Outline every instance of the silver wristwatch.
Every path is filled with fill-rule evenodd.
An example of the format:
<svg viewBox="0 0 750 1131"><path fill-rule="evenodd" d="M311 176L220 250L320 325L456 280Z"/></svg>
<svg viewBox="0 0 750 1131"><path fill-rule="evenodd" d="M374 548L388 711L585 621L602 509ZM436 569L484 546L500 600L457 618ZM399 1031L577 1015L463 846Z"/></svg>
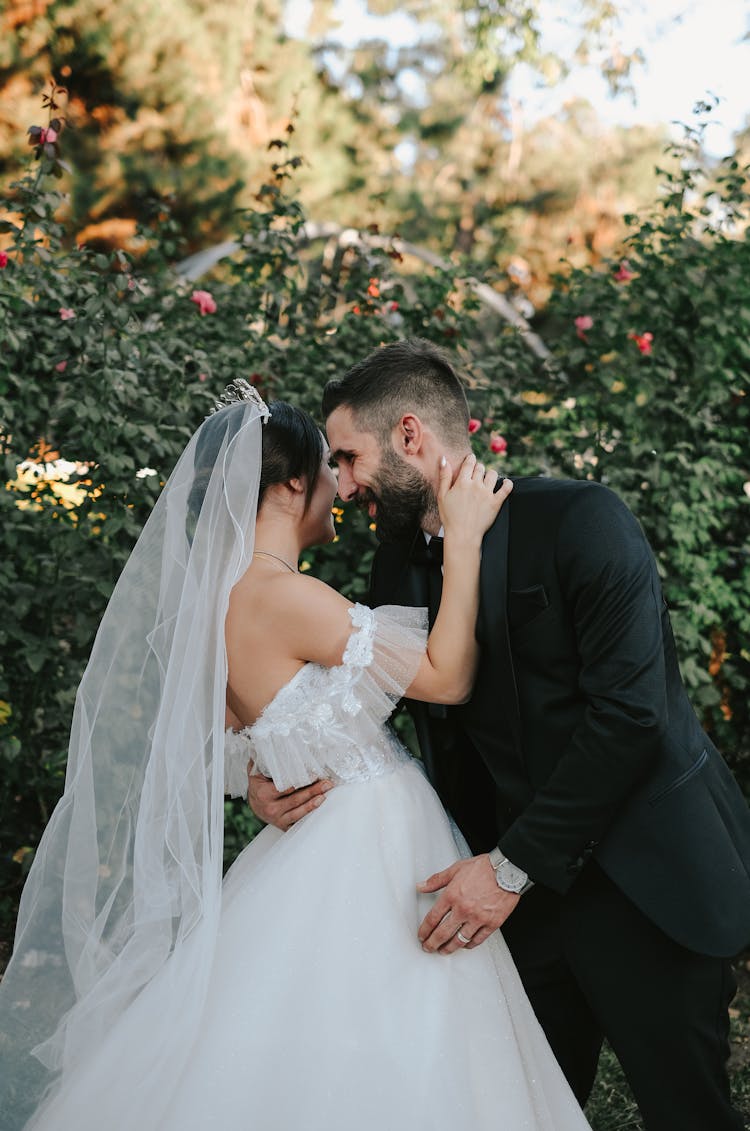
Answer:
<svg viewBox="0 0 750 1131"><path fill-rule="evenodd" d="M527 873L512 863L508 858L504 856L500 848L496 847L489 854L489 860L495 872L496 882L501 889L516 894L522 894L534 885L529 878Z"/></svg>

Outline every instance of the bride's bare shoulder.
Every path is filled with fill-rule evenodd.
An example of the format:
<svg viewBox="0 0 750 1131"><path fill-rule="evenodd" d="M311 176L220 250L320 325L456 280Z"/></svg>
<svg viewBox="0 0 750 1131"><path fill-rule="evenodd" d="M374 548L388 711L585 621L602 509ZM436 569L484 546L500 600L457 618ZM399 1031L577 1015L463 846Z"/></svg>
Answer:
<svg viewBox="0 0 750 1131"><path fill-rule="evenodd" d="M246 641L251 637L256 644L261 636L273 645L273 650L302 661L312 661L331 666L339 663L351 630L350 602L334 589L311 575L277 571L265 571L262 576L249 570L232 592L227 623L228 643Z"/></svg>
<svg viewBox="0 0 750 1131"><path fill-rule="evenodd" d="M331 611L338 608L348 609L351 603L330 586L309 574L275 571L256 573L250 568L233 588L230 600L230 609L232 603L245 609L251 605L257 606L258 612L265 611L275 618L315 614L316 610Z"/></svg>

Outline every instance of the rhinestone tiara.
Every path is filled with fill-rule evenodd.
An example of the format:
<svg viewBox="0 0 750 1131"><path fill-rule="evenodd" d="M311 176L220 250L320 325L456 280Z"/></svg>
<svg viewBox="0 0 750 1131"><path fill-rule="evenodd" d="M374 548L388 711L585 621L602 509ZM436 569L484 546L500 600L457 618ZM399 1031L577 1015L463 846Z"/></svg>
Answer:
<svg viewBox="0 0 750 1131"><path fill-rule="evenodd" d="M237 378L227 385L220 397L209 412L209 416L230 405L241 402L251 402L258 406L264 422L268 420L270 413L269 409L256 388L243 378Z"/></svg>

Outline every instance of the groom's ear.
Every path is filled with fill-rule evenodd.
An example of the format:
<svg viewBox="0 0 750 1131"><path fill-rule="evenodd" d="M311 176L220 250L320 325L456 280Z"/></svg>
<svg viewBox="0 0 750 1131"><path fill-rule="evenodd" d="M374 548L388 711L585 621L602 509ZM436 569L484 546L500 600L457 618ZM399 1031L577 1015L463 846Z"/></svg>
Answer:
<svg viewBox="0 0 750 1131"><path fill-rule="evenodd" d="M395 431L395 442L397 451L405 458L412 458L419 455L422 451L425 437L425 429L419 417L412 413L405 413L398 422Z"/></svg>

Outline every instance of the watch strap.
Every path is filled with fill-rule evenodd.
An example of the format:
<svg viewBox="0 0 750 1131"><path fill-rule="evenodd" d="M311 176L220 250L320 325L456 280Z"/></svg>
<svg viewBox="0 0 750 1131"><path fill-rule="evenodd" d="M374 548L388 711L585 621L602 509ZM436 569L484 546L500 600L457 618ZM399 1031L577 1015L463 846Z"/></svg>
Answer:
<svg viewBox="0 0 750 1131"><path fill-rule="evenodd" d="M512 864L499 846L495 846L488 854L491 865L497 874L497 869L505 862ZM527 877L526 883L518 894L523 894L534 886L534 881L528 878L528 874L524 872ZM504 886L498 882L498 886ZM519 867L519 871L523 872Z"/></svg>

